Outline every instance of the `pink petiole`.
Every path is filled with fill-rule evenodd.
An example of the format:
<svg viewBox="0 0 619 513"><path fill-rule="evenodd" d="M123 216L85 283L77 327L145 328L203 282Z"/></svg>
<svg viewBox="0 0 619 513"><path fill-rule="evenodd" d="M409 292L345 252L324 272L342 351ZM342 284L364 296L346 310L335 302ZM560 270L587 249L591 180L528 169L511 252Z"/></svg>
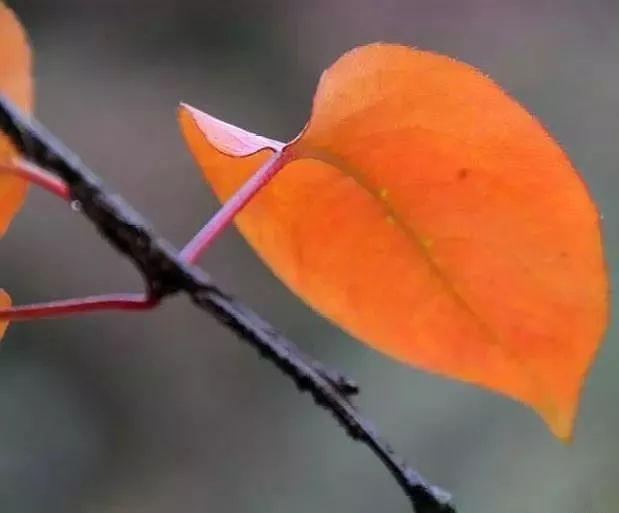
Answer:
<svg viewBox="0 0 619 513"><path fill-rule="evenodd" d="M193 264L199 259L223 230L230 225L234 218L247 203L291 160L291 154L284 150L275 152L237 192L233 195L180 252L181 259Z"/></svg>
<svg viewBox="0 0 619 513"><path fill-rule="evenodd" d="M43 303L12 307L0 309L0 321L23 321L37 319L57 318L66 316L112 310L133 311L142 311L151 309L159 302L142 294L110 294L108 295L93 296L82 298L61 300Z"/></svg>
<svg viewBox="0 0 619 513"><path fill-rule="evenodd" d="M20 177L40 187L58 197L66 201L70 201L70 192L66 183L47 171L28 161L21 159L15 159L11 165L7 166L0 166L0 174L8 174Z"/></svg>

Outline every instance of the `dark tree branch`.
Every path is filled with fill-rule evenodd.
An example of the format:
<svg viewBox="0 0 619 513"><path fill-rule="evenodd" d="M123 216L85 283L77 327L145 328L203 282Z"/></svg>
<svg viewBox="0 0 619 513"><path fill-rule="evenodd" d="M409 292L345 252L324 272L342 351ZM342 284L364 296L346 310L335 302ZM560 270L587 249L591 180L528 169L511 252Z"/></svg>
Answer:
<svg viewBox="0 0 619 513"><path fill-rule="evenodd" d="M0 96L0 130L4 131L23 156L43 168L53 173L68 184L72 200L79 202L82 213L91 220L105 240L133 262L144 278L149 297L155 301L179 292L186 293L197 307L210 313L242 339L251 345L293 380L300 390L309 390L318 404L331 412L352 438L366 444L386 466L410 499L416 513L455 513L448 494L429 484L405 463L378 434L374 428L359 415L348 398L358 391L356 383L305 355L293 344L255 313L219 289L208 276L197 268L181 260L176 250L166 241L157 235L143 218L119 196L110 192L82 161L35 120L26 117L8 100Z"/></svg>

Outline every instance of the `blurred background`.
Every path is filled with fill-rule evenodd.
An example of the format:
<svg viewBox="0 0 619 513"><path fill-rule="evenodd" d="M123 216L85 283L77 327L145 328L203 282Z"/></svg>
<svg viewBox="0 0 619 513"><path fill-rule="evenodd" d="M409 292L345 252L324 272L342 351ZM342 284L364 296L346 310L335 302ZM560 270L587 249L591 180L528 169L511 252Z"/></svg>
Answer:
<svg viewBox="0 0 619 513"><path fill-rule="evenodd" d="M358 44L380 40L419 46L466 60L491 75L542 119L571 155L604 211L608 258L613 268L619 260L619 2L615 0L537 0L533 1L359 0L278 1L226 0L8 0L28 28L36 52L37 115L179 247L218 206L181 140L174 115L180 99L247 129L281 140L293 137L305 123L318 76L338 55ZM0 353L0 510L4 513L215 513L406 512L410 507L394 481L368 450L347 438L330 416L294 389L290 382L219 325L178 297L149 314L108 314L11 326ZM310 353L355 377L363 387L358 405L409 462L431 479L454 493L460 513L608 513L619 510L619 352L617 328L612 327L586 386L574 444L566 447L551 437L539 419L521 405L472 387L411 370L355 342L304 306L270 274L232 228L217 242L203 262L205 269ZM53 198L33 189L27 205L0 246L1 282L18 303L140 288L140 282L130 265L103 244L87 223Z"/></svg>

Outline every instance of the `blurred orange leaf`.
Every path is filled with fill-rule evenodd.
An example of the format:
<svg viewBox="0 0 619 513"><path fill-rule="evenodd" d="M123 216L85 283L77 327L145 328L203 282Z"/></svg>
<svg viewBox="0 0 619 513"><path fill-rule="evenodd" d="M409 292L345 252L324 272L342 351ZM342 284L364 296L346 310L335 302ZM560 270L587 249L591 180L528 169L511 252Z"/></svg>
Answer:
<svg viewBox="0 0 619 513"><path fill-rule="evenodd" d="M30 50L26 34L15 14L0 1L0 94L9 98L25 111L31 111L33 101L32 96L31 59ZM0 237L5 233L12 219L22 205L26 195L28 185L26 181L11 175L0 175ZM6 137L0 134L0 165L9 165L16 152ZM10 306L10 299L7 294L0 290L0 308ZM0 339L5 330L7 323L3 321L0 325Z"/></svg>
<svg viewBox="0 0 619 513"><path fill-rule="evenodd" d="M389 44L373 44L348 52L323 74L315 96L311 118L303 133L283 149L294 157L237 217L238 227L260 256L293 291L346 331L384 353L411 365L489 388L526 403L536 410L560 439L570 438L582 385L607 325L609 294L597 208L568 158L539 122L490 79L468 65L440 55ZM226 201L281 144L243 131L185 105L179 115L186 140L221 202Z"/></svg>

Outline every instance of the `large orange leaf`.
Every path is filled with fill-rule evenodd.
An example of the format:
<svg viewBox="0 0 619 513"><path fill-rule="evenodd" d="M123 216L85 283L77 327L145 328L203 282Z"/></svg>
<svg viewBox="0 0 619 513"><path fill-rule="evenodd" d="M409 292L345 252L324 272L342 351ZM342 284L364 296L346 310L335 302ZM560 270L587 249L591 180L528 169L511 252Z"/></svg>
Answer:
<svg viewBox="0 0 619 513"><path fill-rule="evenodd" d="M31 56L26 34L13 12L0 1L0 94L9 98L21 108L29 112L32 106ZM27 182L14 176L0 174L0 238L4 235L12 219L23 203L27 190ZM0 165L9 164L16 152L6 137L0 133ZM0 289L0 307L7 307L10 303L10 298ZM5 331L7 323L0 323L0 339Z"/></svg>
<svg viewBox="0 0 619 513"><path fill-rule="evenodd" d="M315 96L311 118L303 133L283 150L295 156L236 218L241 232L273 271L307 302L351 334L404 363L496 390L532 406L560 439L570 438L583 382L605 331L609 298L598 211L567 156L535 119L485 75L468 65L440 55L387 44L373 44L348 52L324 73ZM225 202L281 144L232 127L185 105L179 113L184 136L218 197Z"/></svg>

